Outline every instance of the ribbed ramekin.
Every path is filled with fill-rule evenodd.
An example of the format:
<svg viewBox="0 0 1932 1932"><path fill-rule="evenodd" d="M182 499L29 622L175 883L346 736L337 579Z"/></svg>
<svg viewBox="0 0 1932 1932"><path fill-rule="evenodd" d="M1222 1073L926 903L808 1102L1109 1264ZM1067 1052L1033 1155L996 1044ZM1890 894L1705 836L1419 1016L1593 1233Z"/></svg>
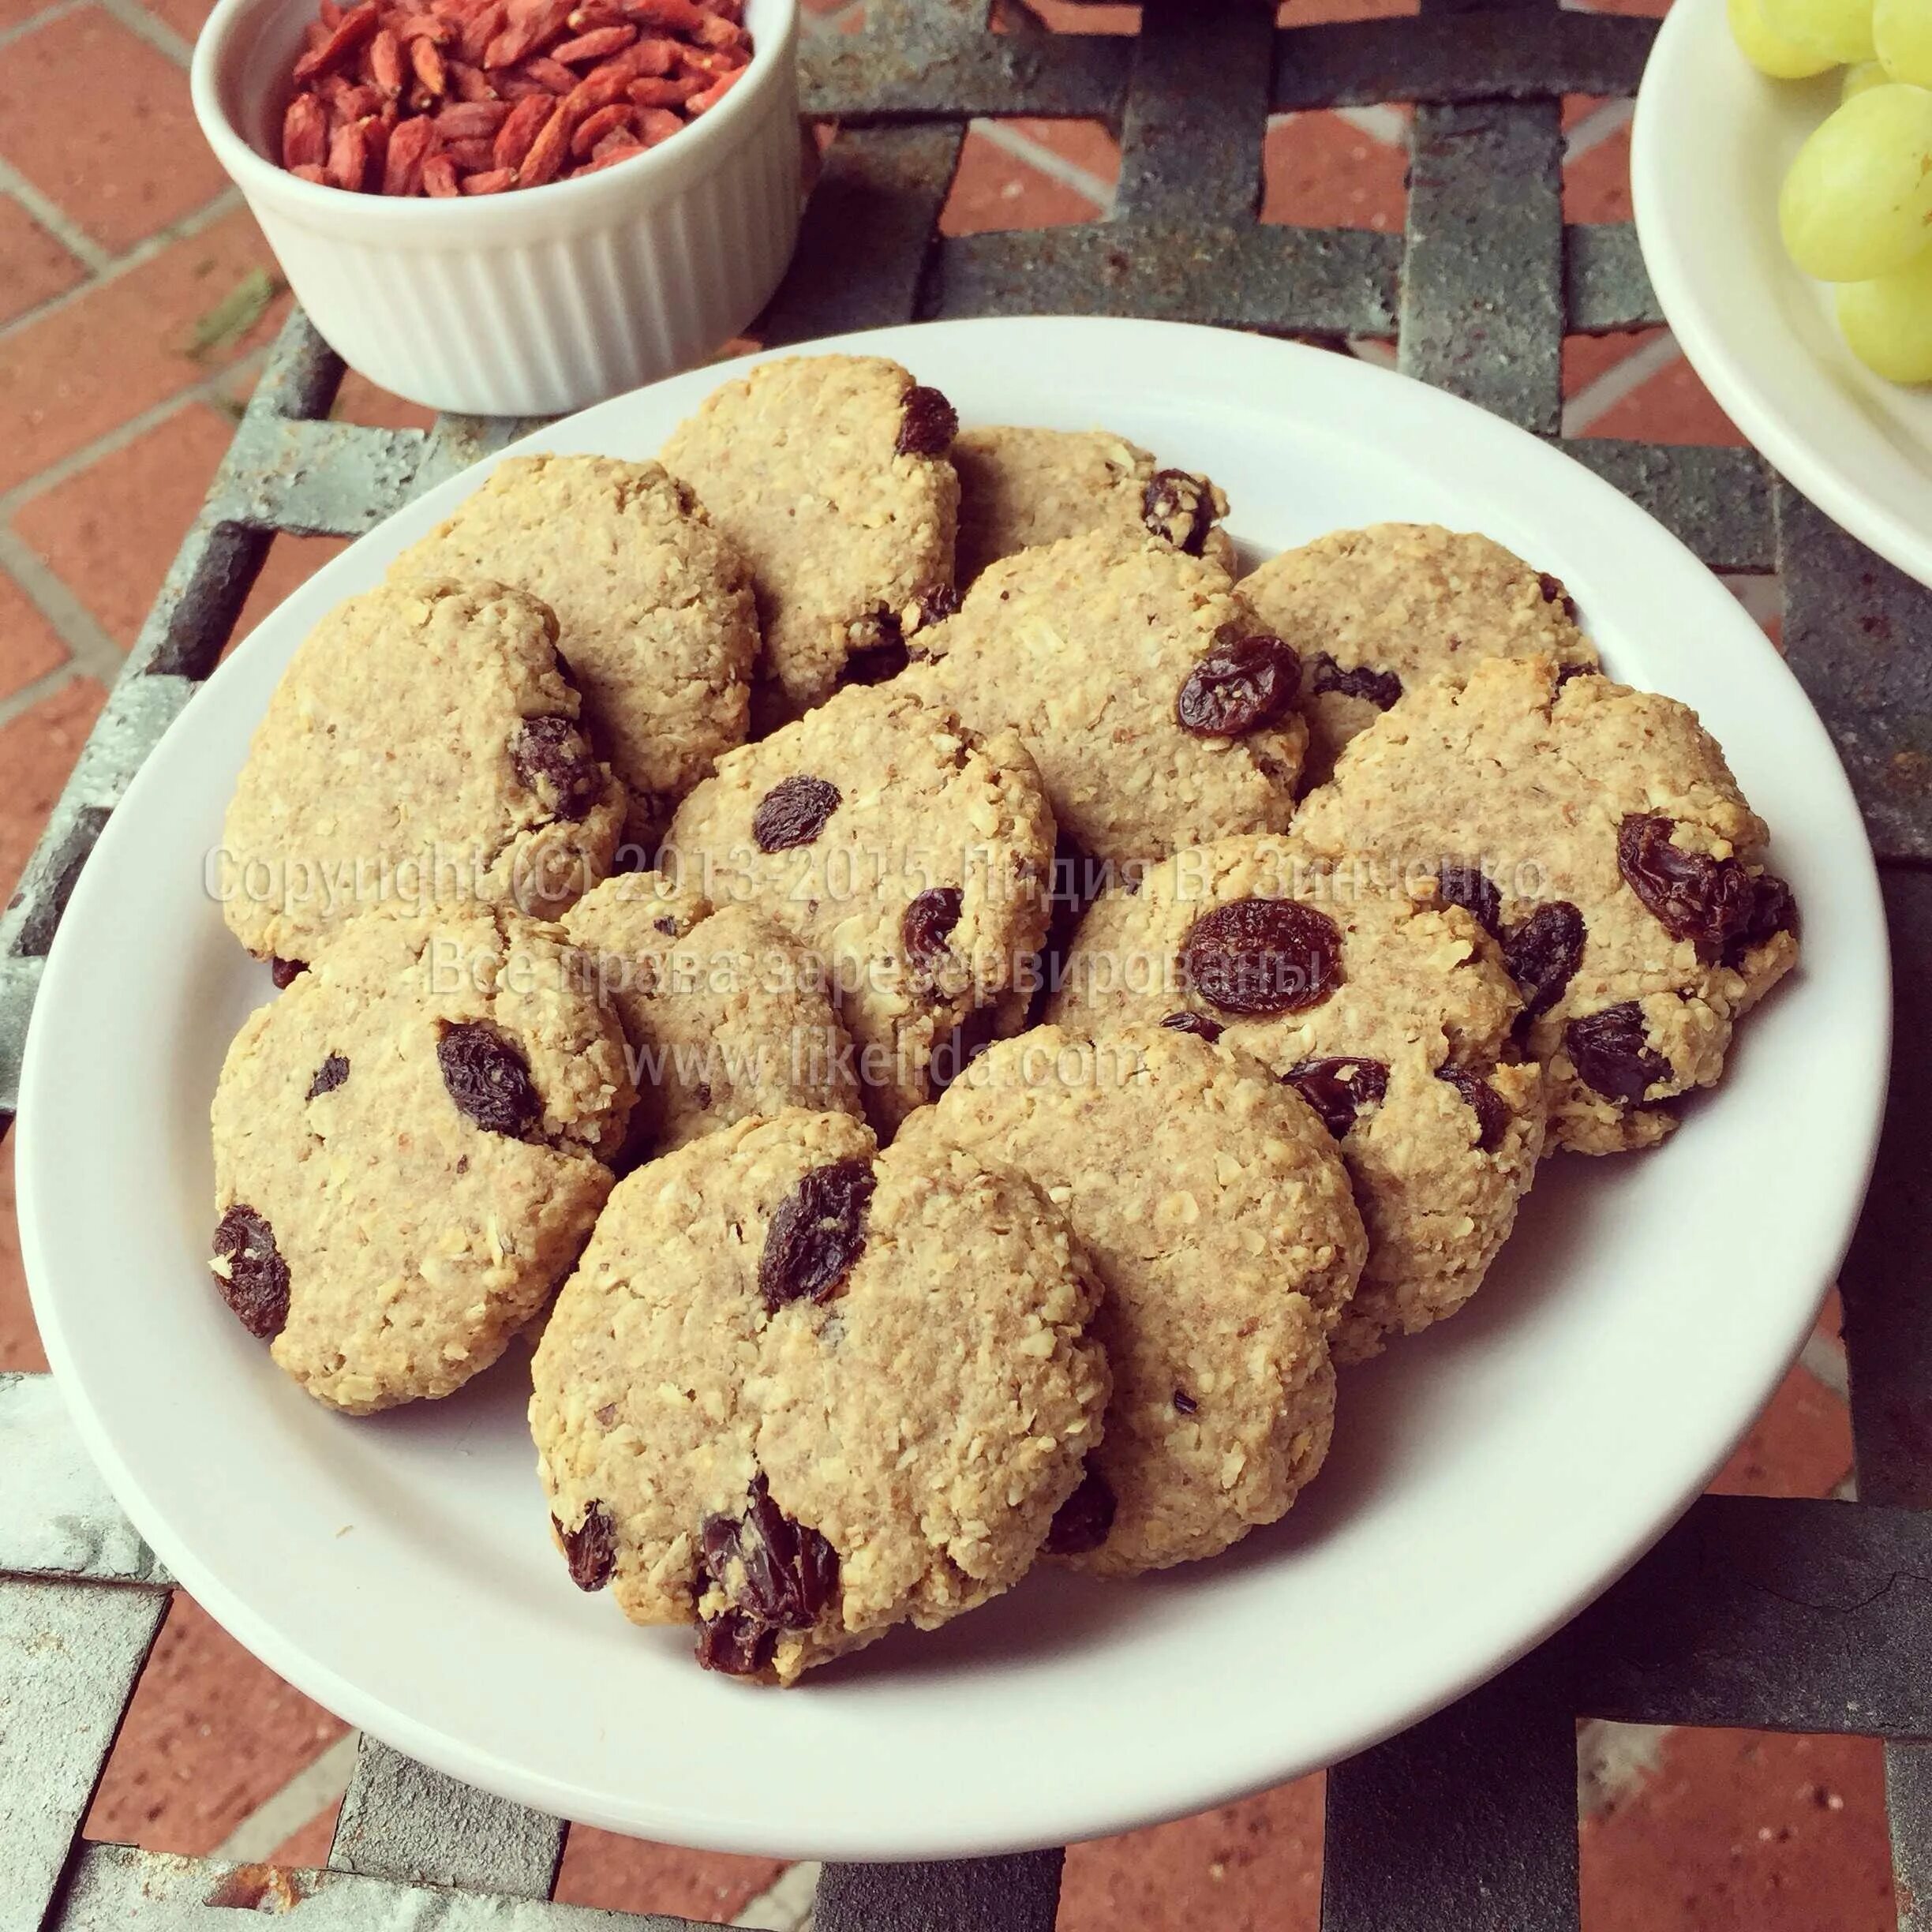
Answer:
<svg viewBox="0 0 1932 1932"><path fill-rule="evenodd" d="M402 200L346 192L301 181L278 165L280 122L305 24L316 16L315 0L220 0L197 40L193 67L193 102L204 133L260 223L296 296L322 335L348 364L382 387L436 410L511 416L560 414L693 365L745 326L774 290L796 243L799 207L796 0L748 0L746 17L754 51L746 76L707 114L643 156L575 180L475 198Z"/></svg>

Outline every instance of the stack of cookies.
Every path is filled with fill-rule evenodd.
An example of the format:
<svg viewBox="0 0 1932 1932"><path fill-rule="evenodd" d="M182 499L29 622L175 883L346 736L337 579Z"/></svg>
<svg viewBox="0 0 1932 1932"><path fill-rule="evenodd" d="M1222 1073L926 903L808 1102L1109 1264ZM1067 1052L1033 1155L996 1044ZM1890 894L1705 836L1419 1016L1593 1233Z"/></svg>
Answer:
<svg viewBox="0 0 1932 1932"><path fill-rule="evenodd" d="M693 1624L702 1665L781 1684L905 1623L931 1628L1009 1587L1041 1559L1116 1578L1213 1556L1285 1512L1324 1462L1343 1369L1455 1312L1479 1288L1546 1153L1648 1148L1722 1072L1733 1025L1795 963L1795 909L1718 747L1684 707L1604 676L1564 586L1485 537L1406 524L1335 533L1242 575L1217 489L1111 433L958 426L947 399L883 358L772 361L716 391L652 461L517 458L301 646L268 707L230 812L219 867L227 923L284 989L234 1042L215 1098L215 1279L234 1314L309 1394L351 1414L449 1394L529 1337L538 1465L569 1575L639 1623Z"/></svg>

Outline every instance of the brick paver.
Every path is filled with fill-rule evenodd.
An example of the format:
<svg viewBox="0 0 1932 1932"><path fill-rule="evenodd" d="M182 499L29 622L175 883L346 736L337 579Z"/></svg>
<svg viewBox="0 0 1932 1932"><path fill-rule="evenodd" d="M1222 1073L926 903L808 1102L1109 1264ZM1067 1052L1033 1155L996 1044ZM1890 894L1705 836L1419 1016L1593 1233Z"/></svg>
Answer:
<svg viewBox="0 0 1932 1932"><path fill-rule="evenodd" d="M200 136L189 104L186 78L178 66L99 8L86 7L28 33L0 51L0 154L99 244L121 251L204 204L223 186L227 177Z"/></svg>
<svg viewBox="0 0 1932 1932"><path fill-rule="evenodd" d="M252 360L286 310L266 249L189 122L180 49L204 19L212 0L140 0L158 27L154 46L97 4L84 5L0 44L0 155L54 205L47 224L0 187L0 523L48 575L0 582L0 893L11 886L99 706L111 655L98 634L62 637L66 597L125 647L147 608L252 380ZM1878 1747L1866 1742L1673 1732L1609 1780L1582 1825L1586 1932L1886 1932L1892 1925ZM247 1657L186 1597L178 1598L90 1817L90 1833L185 1853L212 1848L341 1735L341 1725ZM1192 1819L1072 1849L1067 1862L1062 1932L1315 1932L1319 1889L1321 1780L1314 1777ZM1008 119L972 129L945 213L949 233L1099 219L1110 198L1118 150L1100 125ZM1257 162L1266 219L1398 230L1404 212L1403 109L1275 116ZM1737 439L1661 330L1566 345L1567 432L1699 442ZM573 1833L559 1895L578 1903L728 1919L772 1881L775 1863L680 1852L585 1829ZM1717 1485L1756 1494L1829 1494L1850 1469L1848 1425L1825 1355L1793 1371ZM1578 98L1565 104L1567 215L1577 222L1627 218L1627 114L1619 104ZM9 1144L0 1144L0 1370L43 1368L21 1275ZM277 537L242 621L243 633L343 545L331 538ZM341 419L397 429L427 426L428 415L351 376L336 409ZM1065 31L1132 32L1138 9L1031 0L1030 11ZM1290 23L1413 12L1415 0L1286 0ZM301 1865L324 1855L336 1807L330 1801L288 1837L276 1855ZM848 0L804 0L809 12L850 28L863 15ZM0 35L31 22L43 0L0 0ZM1606 10L1657 13L1663 0L1598 0Z"/></svg>

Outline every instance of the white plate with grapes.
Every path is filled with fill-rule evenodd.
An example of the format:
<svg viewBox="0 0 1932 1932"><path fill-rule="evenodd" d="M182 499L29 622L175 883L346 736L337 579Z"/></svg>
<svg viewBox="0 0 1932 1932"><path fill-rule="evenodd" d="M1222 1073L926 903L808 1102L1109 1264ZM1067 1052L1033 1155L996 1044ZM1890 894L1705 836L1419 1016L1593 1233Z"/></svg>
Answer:
<svg viewBox="0 0 1932 1932"><path fill-rule="evenodd" d="M1932 0L1679 0L1662 28L1642 84L1636 110L1631 173L1638 237L1663 312L1691 365L1739 428L1788 481L1862 541L1923 583L1932 584Z"/></svg>

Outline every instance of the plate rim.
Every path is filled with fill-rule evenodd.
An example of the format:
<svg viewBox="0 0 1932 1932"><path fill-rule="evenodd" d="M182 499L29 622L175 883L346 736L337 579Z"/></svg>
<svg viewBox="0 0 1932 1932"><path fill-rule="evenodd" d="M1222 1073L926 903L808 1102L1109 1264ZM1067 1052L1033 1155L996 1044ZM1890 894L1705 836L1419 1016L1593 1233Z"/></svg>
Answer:
<svg viewBox="0 0 1932 1932"><path fill-rule="evenodd" d="M1787 481L1859 541L1915 581L1932 588L1932 530L1921 529L1906 512L1860 486L1852 469L1791 426L1784 413L1726 346L1726 334L1700 293L1700 280L1687 259L1681 223L1671 212L1681 195L1683 170L1672 168L1664 99L1693 59L1694 39L1721 26L1723 0L1676 0L1661 23L1642 76L1634 109L1630 163L1634 220L1642 258L1665 323L1696 375L1754 447ZM1758 77L1732 47L1727 32L1724 46L1749 79ZM1722 88L1703 98L1725 99Z"/></svg>
<svg viewBox="0 0 1932 1932"><path fill-rule="evenodd" d="M614 1814L549 1774L507 1762L386 1703L257 1618L162 1520L87 1397L62 1326L57 1294L39 1285L49 1267L38 1211L44 1183L32 1099L54 1076L48 1028L39 1024L60 973L63 945L76 946L103 871L85 867L49 956L22 1070L20 1212L24 1260L49 1357L83 1440L129 1515L175 1576L256 1656L330 1709L440 1770L549 1813L693 1846L779 1856L884 1859L961 1857L1059 1844L1194 1812L1264 1788L1374 1744L1438 1710L1517 1661L1609 1587L1679 1518L1755 1418L1756 1407L1709 1439L1705 1462L1683 1479L1668 1508L1646 1502L1643 1526L1610 1563L1593 1563L1589 1581L1566 1586L1535 1619L1508 1620L1514 1635L1462 1668L1435 1678L1428 1694L1350 1730L1348 1742L1310 1758L1284 1742L1262 1763L1245 1758L1149 1800L1097 1814L1073 1801L1005 1825L931 1818L917 1836L900 1830L888 1842L861 1827L803 1842L778 1830L753 1837L743 1825L698 1822L661 1805ZM1536 465L1560 464L1584 495L1647 526L1649 540L1672 546L1700 574L1710 575L1679 540L1623 494L1564 452L1461 399L1387 370L1311 347L1195 325L1124 317L1002 317L902 325L760 352L706 371L717 382L774 354L859 350L915 354L915 331L1155 332L1170 345L1177 331L1212 343L1222 354L1304 357L1347 370L1346 382L1404 391L1407 404L1461 423L1480 418L1479 434L1515 445L1529 462L1525 494L1533 490ZM1821 1302L1855 1226L1870 1174L1884 1105L1892 1009L1883 914L1869 843L1861 838L1855 859L1879 944L1871 966L1881 996L1859 1043L1872 1065L1863 1120L1855 1122L1858 1179L1829 1244L1833 1265L1824 1271L1811 1305ZM552 423L447 479L417 503L444 492L454 501L504 456L547 446L587 412ZM222 678L252 650L268 649L273 627L268 620L213 676ZM150 754L122 803L140 811L144 788L159 767ZM1780 1356L1784 1365L1795 1358L1811 1326L1808 1316ZM1849 785L1820 725L1819 735L1855 819ZM1766 655L1763 674L1795 681L1781 660ZM356 553L354 546L324 569L335 571ZM1758 1407L1777 1385L1767 1380Z"/></svg>

